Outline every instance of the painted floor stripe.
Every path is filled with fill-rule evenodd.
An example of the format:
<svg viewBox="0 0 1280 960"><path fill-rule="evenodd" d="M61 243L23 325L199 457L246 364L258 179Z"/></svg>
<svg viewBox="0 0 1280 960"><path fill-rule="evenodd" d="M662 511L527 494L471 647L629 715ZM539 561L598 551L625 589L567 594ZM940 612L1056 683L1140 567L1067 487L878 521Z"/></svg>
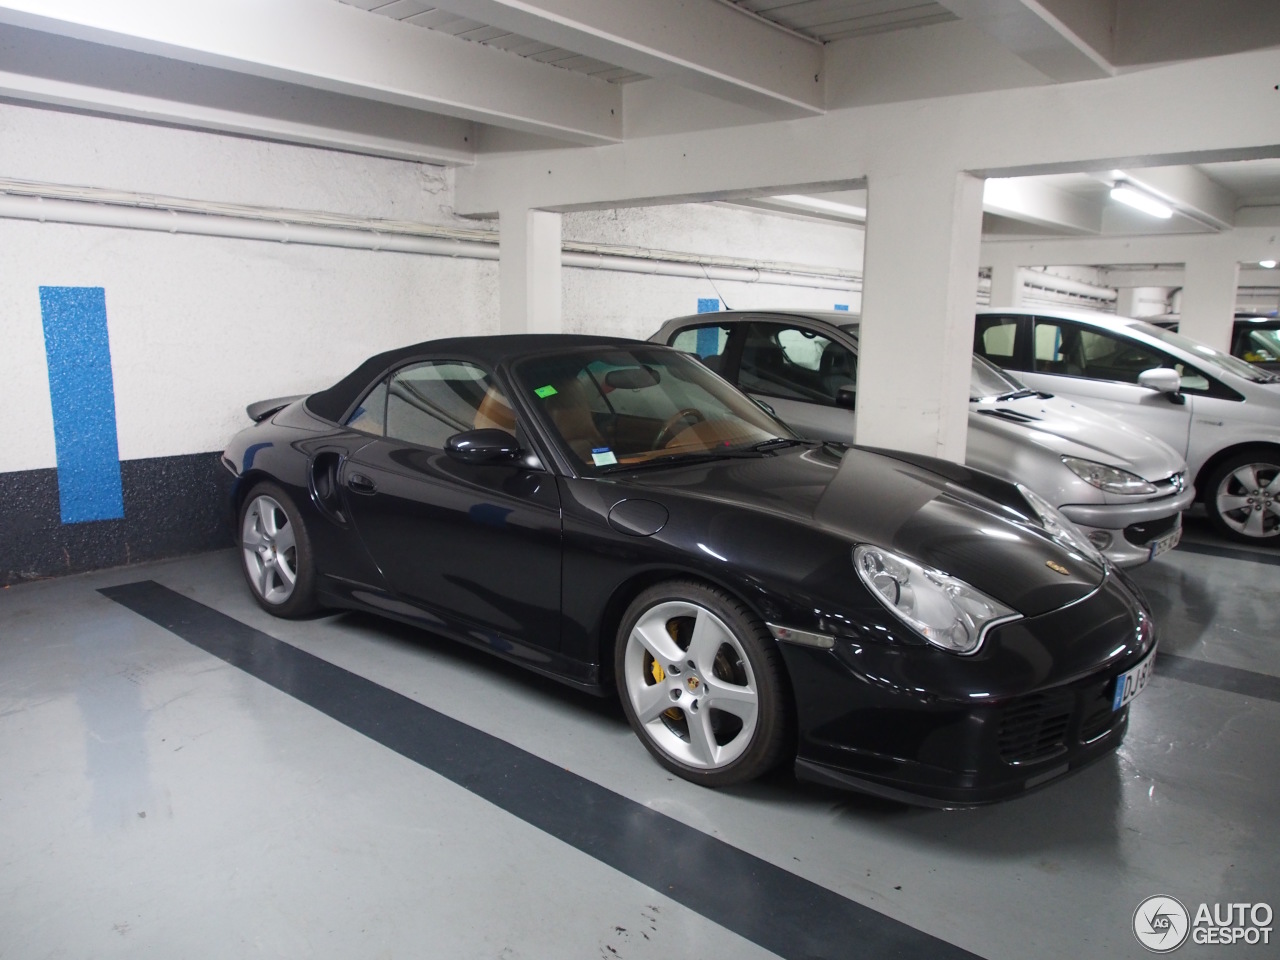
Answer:
<svg viewBox="0 0 1280 960"><path fill-rule="evenodd" d="M823 958L901 958L905 960L957 960L975 955L844 897L424 705L279 640L150 580L101 589L102 594L203 650L265 682L733 932L788 960Z"/></svg>
<svg viewBox="0 0 1280 960"><path fill-rule="evenodd" d="M1276 565L1280 565L1280 552L1268 553L1245 549L1194 542L1183 540L1176 549L1177 552L1188 553L1253 562Z"/></svg>
<svg viewBox="0 0 1280 960"><path fill-rule="evenodd" d="M1246 696L1280 702L1280 677L1172 654L1158 653L1156 663L1156 675L1175 679L1185 682Z"/></svg>

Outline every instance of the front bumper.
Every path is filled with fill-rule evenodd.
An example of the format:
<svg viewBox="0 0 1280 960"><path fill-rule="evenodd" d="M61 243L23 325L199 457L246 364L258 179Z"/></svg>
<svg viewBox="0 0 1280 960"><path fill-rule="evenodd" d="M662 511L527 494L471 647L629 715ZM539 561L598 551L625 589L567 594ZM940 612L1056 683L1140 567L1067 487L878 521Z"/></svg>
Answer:
<svg viewBox="0 0 1280 960"><path fill-rule="evenodd" d="M1176 543L1181 531L1181 513L1194 503L1195 489L1190 487L1175 496L1134 504L1107 504L1065 505L1060 508L1061 512L1076 524L1112 563L1121 567L1133 567L1148 561L1163 550L1156 544L1168 536Z"/></svg>
<svg viewBox="0 0 1280 960"><path fill-rule="evenodd" d="M1139 601L1113 577L1092 596L1063 609L994 629L980 654L962 659L931 648L862 644L838 637L830 650L795 642L779 643L796 692L800 732L796 776L927 806L962 807L998 801L1039 788L1105 756L1120 744L1128 727L1129 706L1112 709L1117 677L1155 650L1154 630Z"/></svg>

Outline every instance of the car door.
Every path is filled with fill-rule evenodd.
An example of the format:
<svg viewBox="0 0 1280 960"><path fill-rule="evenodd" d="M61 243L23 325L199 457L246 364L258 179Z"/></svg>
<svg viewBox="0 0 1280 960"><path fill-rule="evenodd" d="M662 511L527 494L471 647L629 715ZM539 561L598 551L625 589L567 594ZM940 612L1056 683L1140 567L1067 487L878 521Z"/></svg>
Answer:
<svg viewBox="0 0 1280 960"><path fill-rule="evenodd" d="M742 344L733 351L737 357L736 382L740 389L771 407L779 418L804 437L852 443L854 437L854 402L857 378L857 355L848 345L835 339L831 332L800 322L783 322L761 319L740 324L737 331Z"/></svg>
<svg viewBox="0 0 1280 960"><path fill-rule="evenodd" d="M1189 391L1173 396L1137 384L1139 373L1162 366L1183 372L1187 367L1168 354L1123 335L1066 319L1043 316L1006 317L983 315L975 326L975 351L1011 371L1032 389L1069 398L1110 414L1161 439L1186 457L1196 400ZM1187 386L1196 386L1191 370Z"/></svg>
<svg viewBox="0 0 1280 960"><path fill-rule="evenodd" d="M372 405L367 421L351 424L381 436L352 454L343 464L340 481L355 527L392 591L439 618L445 628L491 643L505 638L556 650L560 642L561 530L559 497L553 475L519 462L486 465L462 463L444 452L448 436L480 427L518 430L511 408L490 373L465 359L439 358L411 364L396 371L370 395L385 391L385 407L364 403L357 415Z"/></svg>

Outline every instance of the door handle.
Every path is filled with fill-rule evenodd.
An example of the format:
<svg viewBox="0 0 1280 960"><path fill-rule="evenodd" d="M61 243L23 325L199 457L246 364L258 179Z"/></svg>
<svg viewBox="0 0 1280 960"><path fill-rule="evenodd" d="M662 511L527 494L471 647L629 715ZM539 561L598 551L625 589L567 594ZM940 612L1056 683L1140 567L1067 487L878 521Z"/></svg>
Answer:
<svg viewBox="0 0 1280 960"><path fill-rule="evenodd" d="M355 493L363 495L372 495L376 493L377 488L375 483L371 479L364 475L359 473L353 473L348 476L347 483L348 488Z"/></svg>

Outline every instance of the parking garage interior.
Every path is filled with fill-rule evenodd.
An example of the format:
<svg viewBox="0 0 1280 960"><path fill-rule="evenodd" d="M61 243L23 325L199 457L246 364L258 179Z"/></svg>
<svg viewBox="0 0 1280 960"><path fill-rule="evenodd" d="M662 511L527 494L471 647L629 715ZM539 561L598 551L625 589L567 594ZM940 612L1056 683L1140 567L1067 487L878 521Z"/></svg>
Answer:
<svg viewBox="0 0 1280 960"><path fill-rule="evenodd" d="M487 0L206 0L185 4L0 0L0 367L7 408L0 476L0 957L1142 957L1152 948L1134 932L1140 905L1160 895L1188 908L1186 956L1269 956L1270 914L1195 925L1196 910L1280 903L1275 822L1280 706L1275 604L1280 538L1228 538L1194 505L1174 549L1127 571L1153 612L1160 652L1120 749L1078 772L1011 800L969 809L932 809L802 781L787 764L753 783L711 790L674 777L645 753L616 697L594 697L423 630L361 612L328 610L290 621L264 613L247 589L222 452L255 401L324 390L377 352L442 337L565 332L647 339L670 318L732 309L836 311L859 319L857 443L963 463L975 307L1078 311L1152 319L1229 353L1236 319L1274 317L1280 304L1280 15L1270 2L999 0L658 0L644 4Z"/></svg>

